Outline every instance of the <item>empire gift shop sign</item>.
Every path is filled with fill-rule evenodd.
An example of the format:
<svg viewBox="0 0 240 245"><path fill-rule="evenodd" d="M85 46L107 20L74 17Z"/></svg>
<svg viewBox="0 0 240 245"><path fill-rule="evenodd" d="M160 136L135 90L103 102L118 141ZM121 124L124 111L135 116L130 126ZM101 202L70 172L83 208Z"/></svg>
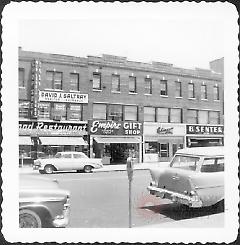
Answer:
<svg viewBox="0 0 240 245"><path fill-rule="evenodd" d="M62 102L79 103L88 103L88 94L84 94L69 92L65 92L47 91L39 91L39 101L50 102Z"/></svg>
<svg viewBox="0 0 240 245"><path fill-rule="evenodd" d="M88 124L89 126L89 134L94 135L134 135L138 136L143 134L143 123L139 122L125 121L124 122L120 121L100 120L90 120Z"/></svg>
<svg viewBox="0 0 240 245"><path fill-rule="evenodd" d="M224 126L220 125L219 126L207 125L186 125L186 128L187 134L192 134L197 135L195 134L202 135L223 135L224 133Z"/></svg>
<svg viewBox="0 0 240 245"><path fill-rule="evenodd" d="M79 136L86 135L87 133L87 123L63 123L55 122L29 121L19 121L19 135L43 136L54 136L52 135L59 136Z"/></svg>

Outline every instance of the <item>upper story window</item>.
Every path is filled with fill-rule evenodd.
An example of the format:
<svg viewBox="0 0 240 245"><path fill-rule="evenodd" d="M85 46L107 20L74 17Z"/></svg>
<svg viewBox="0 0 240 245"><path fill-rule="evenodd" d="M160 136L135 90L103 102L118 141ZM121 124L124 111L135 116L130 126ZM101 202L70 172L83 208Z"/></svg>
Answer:
<svg viewBox="0 0 240 245"><path fill-rule="evenodd" d="M198 113L198 123L201 124L208 124L208 111L203 110L199 110Z"/></svg>
<svg viewBox="0 0 240 245"><path fill-rule="evenodd" d="M123 119L123 114L122 105L108 105L108 114L107 119L109 120L118 121L122 121Z"/></svg>
<svg viewBox="0 0 240 245"><path fill-rule="evenodd" d="M112 77L112 91L116 92L120 92L120 75L113 74Z"/></svg>
<svg viewBox="0 0 240 245"><path fill-rule="evenodd" d="M175 81L175 97L182 97L182 83L179 81Z"/></svg>
<svg viewBox="0 0 240 245"><path fill-rule="evenodd" d="M132 93L137 93L136 81L136 77L132 76L129 76L129 92Z"/></svg>
<svg viewBox="0 0 240 245"><path fill-rule="evenodd" d="M219 92L219 87L215 85L213 88L213 94L214 100L219 100L220 99Z"/></svg>
<svg viewBox="0 0 240 245"><path fill-rule="evenodd" d="M195 98L195 91L194 84L193 83L189 83L188 86L188 98Z"/></svg>
<svg viewBox="0 0 240 245"><path fill-rule="evenodd" d="M168 95L167 86L167 81L165 80L160 80L160 95L164 95L167 96Z"/></svg>
<svg viewBox="0 0 240 245"><path fill-rule="evenodd" d="M30 102L28 101L20 101L19 104L19 118L29 118Z"/></svg>
<svg viewBox="0 0 240 245"><path fill-rule="evenodd" d="M173 123L181 123L182 119L182 110L179 108L171 108L170 111L170 122Z"/></svg>
<svg viewBox="0 0 240 245"><path fill-rule="evenodd" d="M220 112L218 111L209 111L209 123L212 124L219 124L220 122Z"/></svg>
<svg viewBox="0 0 240 245"><path fill-rule="evenodd" d="M62 103L54 103L53 106L52 112L52 116L54 120L66 120L66 104Z"/></svg>
<svg viewBox="0 0 240 245"><path fill-rule="evenodd" d="M207 85L203 84L201 86L201 99L207 99Z"/></svg>
<svg viewBox="0 0 240 245"><path fill-rule="evenodd" d="M136 106L124 106L124 120L129 121L127 120L132 121L137 121L138 119L138 107Z"/></svg>
<svg viewBox="0 0 240 245"><path fill-rule="evenodd" d="M82 119L82 105L74 104L70 104L68 111L68 120L77 120L81 121Z"/></svg>
<svg viewBox="0 0 240 245"><path fill-rule="evenodd" d="M62 86L63 74L62 72L50 71L46 71L47 84L47 88L62 90Z"/></svg>
<svg viewBox="0 0 240 245"><path fill-rule="evenodd" d="M106 104L93 104L93 119L99 119L106 120Z"/></svg>
<svg viewBox="0 0 240 245"><path fill-rule="evenodd" d="M50 119L50 114L51 110L50 103L47 103L41 102L38 104L38 108L39 112L38 115L39 119Z"/></svg>
<svg viewBox="0 0 240 245"><path fill-rule="evenodd" d="M93 90L101 90L101 73L93 73Z"/></svg>
<svg viewBox="0 0 240 245"><path fill-rule="evenodd" d="M25 71L24 68L19 68L18 71L18 86L21 87L25 87L25 83L24 79L25 75Z"/></svg>
<svg viewBox="0 0 240 245"><path fill-rule="evenodd" d="M157 122L169 122L169 109L167 108L157 108Z"/></svg>
<svg viewBox="0 0 240 245"><path fill-rule="evenodd" d="M155 122L155 108L153 107L144 107L144 121L147 122Z"/></svg>
<svg viewBox="0 0 240 245"><path fill-rule="evenodd" d="M79 85L79 74L77 73L70 73L70 90L78 91L80 90Z"/></svg>
<svg viewBox="0 0 240 245"><path fill-rule="evenodd" d="M197 124L197 110L189 109L187 111L187 123L190 123Z"/></svg>
<svg viewBox="0 0 240 245"><path fill-rule="evenodd" d="M152 94L152 79L151 78L147 78L146 76L145 81L145 94Z"/></svg>

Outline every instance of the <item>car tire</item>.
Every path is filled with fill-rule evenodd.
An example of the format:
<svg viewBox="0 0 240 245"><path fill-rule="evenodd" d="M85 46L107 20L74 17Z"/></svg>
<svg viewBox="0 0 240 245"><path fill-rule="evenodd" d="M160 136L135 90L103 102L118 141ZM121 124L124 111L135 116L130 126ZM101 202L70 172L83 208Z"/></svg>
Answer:
<svg viewBox="0 0 240 245"><path fill-rule="evenodd" d="M39 170L40 175L41 174L44 174L46 172L43 170Z"/></svg>
<svg viewBox="0 0 240 245"><path fill-rule="evenodd" d="M53 166L48 164L48 166L47 164L44 168L44 172L47 174L52 174L54 170L55 170Z"/></svg>
<svg viewBox="0 0 240 245"><path fill-rule="evenodd" d="M83 169L85 173L91 173L92 171L92 169L93 167L89 165L84 166L84 169Z"/></svg>
<svg viewBox="0 0 240 245"><path fill-rule="evenodd" d="M23 209L19 211L19 228L40 228L42 227L42 223L41 219L38 214L31 210L27 209Z"/></svg>

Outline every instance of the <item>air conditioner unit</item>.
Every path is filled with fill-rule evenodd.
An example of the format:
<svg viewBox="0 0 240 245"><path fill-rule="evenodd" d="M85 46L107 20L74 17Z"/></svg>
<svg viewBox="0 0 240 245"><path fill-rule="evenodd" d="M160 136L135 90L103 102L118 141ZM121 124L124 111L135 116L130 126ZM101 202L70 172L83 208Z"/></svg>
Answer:
<svg viewBox="0 0 240 245"><path fill-rule="evenodd" d="M61 121L62 117L58 115L54 115L53 118L54 121Z"/></svg>

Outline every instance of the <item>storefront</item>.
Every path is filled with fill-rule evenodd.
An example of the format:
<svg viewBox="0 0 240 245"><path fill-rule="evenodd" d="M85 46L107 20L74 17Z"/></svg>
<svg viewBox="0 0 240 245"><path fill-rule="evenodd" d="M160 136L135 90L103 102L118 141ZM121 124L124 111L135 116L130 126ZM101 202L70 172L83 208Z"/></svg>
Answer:
<svg viewBox="0 0 240 245"><path fill-rule="evenodd" d="M184 148L184 140L186 132L185 125L181 124L173 123L156 123L144 122L144 134L143 138L144 146L144 151L143 158L144 162L170 161L170 160L178 149Z"/></svg>
<svg viewBox="0 0 240 245"><path fill-rule="evenodd" d="M124 121L96 120L90 120L89 123L90 157L103 158L105 164L120 164L125 163L128 156L129 150L134 151L134 157L136 158L136 162L142 162L142 144L143 124L140 122Z"/></svg>
<svg viewBox="0 0 240 245"><path fill-rule="evenodd" d="M57 152L62 151L79 151L84 152L88 155L87 132L87 123L82 123L57 122L31 121L19 121L19 151L20 155L24 155L25 160L26 158L34 160L39 157L50 157L54 156Z"/></svg>
<svg viewBox="0 0 240 245"><path fill-rule="evenodd" d="M196 147L213 146L217 146L224 145L224 126L222 125L186 125L186 146L189 147Z"/></svg>

